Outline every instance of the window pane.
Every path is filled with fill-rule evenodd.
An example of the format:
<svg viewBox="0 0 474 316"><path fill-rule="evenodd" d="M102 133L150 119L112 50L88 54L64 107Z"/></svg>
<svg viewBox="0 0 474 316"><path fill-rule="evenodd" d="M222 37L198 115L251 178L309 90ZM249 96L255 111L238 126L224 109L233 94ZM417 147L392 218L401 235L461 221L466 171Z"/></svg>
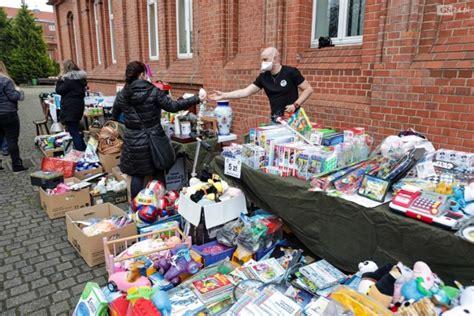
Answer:
<svg viewBox="0 0 474 316"><path fill-rule="evenodd" d="M349 0L348 14L347 21L347 32L346 36L358 36L362 35L363 31L364 18L365 4L365 0Z"/></svg>
<svg viewBox="0 0 474 316"><path fill-rule="evenodd" d="M316 15L314 28L315 40L322 36L337 37L338 33L339 11L339 0L316 0Z"/></svg>
<svg viewBox="0 0 474 316"><path fill-rule="evenodd" d="M178 34L179 44L178 42L179 49L178 53L181 54L186 54L187 52L186 37L186 29L185 24L186 26L185 15L185 0L178 0L178 22L177 20L178 26Z"/></svg>
<svg viewBox="0 0 474 316"><path fill-rule="evenodd" d="M150 56L157 56L157 52L156 31L156 16L155 12L156 8L155 7L155 3L153 3L148 5L149 12L148 14L149 20L148 22L149 28L148 32L149 36L150 50Z"/></svg>
<svg viewBox="0 0 474 316"><path fill-rule="evenodd" d="M192 4L192 0L189 0L189 7L188 5L189 12L188 17L189 15L189 41L190 53L194 52L193 51L192 40L192 32L193 26L192 28L193 19Z"/></svg>

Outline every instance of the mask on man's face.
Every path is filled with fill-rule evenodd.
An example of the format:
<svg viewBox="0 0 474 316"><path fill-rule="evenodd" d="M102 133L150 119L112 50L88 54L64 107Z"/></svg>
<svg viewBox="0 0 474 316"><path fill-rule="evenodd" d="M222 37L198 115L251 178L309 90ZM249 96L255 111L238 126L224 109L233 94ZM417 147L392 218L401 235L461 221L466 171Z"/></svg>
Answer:
<svg viewBox="0 0 474 316"><path fill-rule="evenodd" d="M273 62L271 61L263 61L261 64L261 69L263 72L270 71L271 71L271 70L273 66Z"/></svg>

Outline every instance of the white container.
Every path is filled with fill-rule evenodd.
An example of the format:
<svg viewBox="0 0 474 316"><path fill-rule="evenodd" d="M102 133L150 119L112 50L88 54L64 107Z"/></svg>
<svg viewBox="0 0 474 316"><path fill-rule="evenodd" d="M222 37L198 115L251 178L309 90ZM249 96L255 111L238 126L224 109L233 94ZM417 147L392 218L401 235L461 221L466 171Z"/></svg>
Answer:
<svg viewBox="0 0 474 316"><path fill-rule="evenodd" d="M220 135L229 135L232 123L232 110L229 104L229 101L225 100L226 101L222 100L217 102L217 106L214 111L215 115L217 119L219 134Z"/></svg>
<svg viewBox="0 0 474 316"><path fill-rule="evenodd" d="M181 135L188 136L191 134L191 123L188 121L182 121L181 124Z"/></svg>

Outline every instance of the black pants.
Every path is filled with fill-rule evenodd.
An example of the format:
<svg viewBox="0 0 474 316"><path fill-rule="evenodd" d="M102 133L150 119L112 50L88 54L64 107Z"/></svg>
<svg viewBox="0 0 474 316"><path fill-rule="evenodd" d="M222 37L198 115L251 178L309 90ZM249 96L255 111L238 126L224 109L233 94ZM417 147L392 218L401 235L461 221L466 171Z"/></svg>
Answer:
<svg viewBox="0 0 474 316"><path fill-rule="evenodd" d="M19 135L20 131L20 123L19 118L17 112L12 112L10 113L6 113L0 114L0 139L4 139L2 138L5 137L8 145L8 148L12 163L12 167L15 166L21 166L22 164L20 157L18 142Z"/></svg>
<svg viewBox="0 0 474 316"><path fill-rule="evenodd" d="M130 189L131 197L132 200L136 197L141 190L144 189L147 183L145 183L145 177L139 176L132 176L131 181ZM164 184L165 185L166 185L165 172L161 170L154 172L153 179L158 180Z"/></svg>
<svg viewBox="0 0 474 316"><path fill-rule="evenodd" d="M83 138L80 133L80 127L79 122L64 122L65 125L67 130L71 136L73 141L74 149L78 150L79 151L85 151L86 149L86 145Z"/></svg>

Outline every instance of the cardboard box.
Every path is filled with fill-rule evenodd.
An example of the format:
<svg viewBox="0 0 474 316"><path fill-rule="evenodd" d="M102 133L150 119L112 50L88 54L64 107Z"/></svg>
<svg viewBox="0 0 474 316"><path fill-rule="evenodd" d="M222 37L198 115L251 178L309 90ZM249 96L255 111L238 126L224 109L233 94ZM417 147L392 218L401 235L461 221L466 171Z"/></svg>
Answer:
<svg viewBox="0 0 474 316"><path fill-rule="evenodd" d="M44 189L40 188L39 190L41 206L45 209L50 219L56 219L54 218L64 217L66 212L90 206L91 205L90 194L90 188L85 188L78 191L73 191L61 194L55 195L48 195ZM64 183L69 184L78 183L81 181L76 178L69 178L65 179Z"/></svg>
<svg viewBox="0 0 474 316"><path fill-rule="evenodd" d="M205 227L208 229L222 225L239 217L241 213L247 214L246 201L244 194L242 192L233 197L214 204L202 206L194 202L184 194L181 194L179 200L179 214L193 225L198 226L201 220L201 212L204 212ZM235 188L231 188L234 190L239 190Z"/></svg>
<svg viewBox="0 0 474 316"><path fill-rule="evenodd" d="M76 250L84 259L88 266L92 267L104 262L103 238L106 237L109 239L116 239L128 237L136 235L137 229L134 222L113 231L93 236L87 236L82 231L73 221L77 221L86 220L90 218L109 218L113 215L122 216L128 216L125 212L119 208L107 202L106 204L98 205L68 212L66 214L66 218L67 234L68 240Z"/></svg>
<svg viewBox="0 0 474 316"><path fill-rule="evenodd" d="M121 181L123 180L127 181L127 175L122 172L118 166L112 168L112 174L117 181Z"/></svg>
<svg viewBox="0 0 474 316"><path fill-rule="evenodd" d="M114 154L108 155L104 155L99 153L99 160L105 172L110 173L112 172L112 168L118 166L120 159L121 153Z"/></svg>
<svg viewBox="0 0 474 316"><path fill-rule="evenodd" d="M87 170L81 171L77 171L74 173L74 177L79 179L82 180L90 177L94 175L99 174L104 172L103 168L100 166L97 168L95 168Z"/></svg>

